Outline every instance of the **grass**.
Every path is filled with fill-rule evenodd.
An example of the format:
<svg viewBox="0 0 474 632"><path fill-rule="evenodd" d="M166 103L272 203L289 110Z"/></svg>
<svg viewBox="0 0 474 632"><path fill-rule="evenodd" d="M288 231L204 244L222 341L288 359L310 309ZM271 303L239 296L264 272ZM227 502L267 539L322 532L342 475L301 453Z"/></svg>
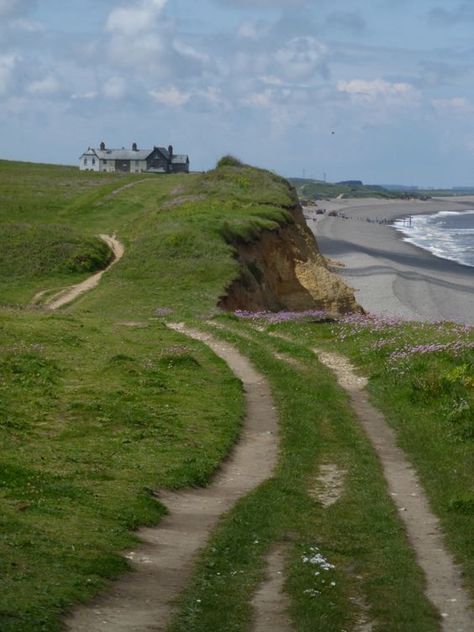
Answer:
<svg viewBox="0 0 474 632"><path fill-rule="evenodd" d="M0 236L0 294L2 302L14 304L24 302L32 298L35 288L47 288L67 286L98 270L103 269L111 260L111 253L107 245L97 237L87 237L62 225L26 224L2 224Z"/></svg>
<svg viewBox="0 0 474 632"><path fill-rule="evenodd" d="M158 522L164 511L150 493L151 488L205 485L237 437L244 406L241 387L225 365L204 347L164 328L163 318L198 320L215 316L218 299L239 271L235 256L236 243L253 239L260 231L292 222L289 210L297 203L294 191L280 177L226 159L216 170L202 175L149 177L81 173L71 168L0 162L0 250L0 436L3 448L0 458L0 629L9 632L60 631L62 614L76 602L88 599L127 567L119 552L134 544L133 528ZM309 349L315 345L336 348L349 355L370 377L373 396L397 431L401 443L415 463L472 589L474 578L472 472L472 351L418 356L415 352L393 364L389 356L401 345L448 341L473 334L446 328L390 324L384 330L340 324L285 323L270 326L293 336L294 344L276 340L231 317L222 321L234 331L221 334L238 345L270 380L280 415L282 448L276 476L240 502L223 520L200 561L172 630L244 630L250 618L249 598L262 576L264 556L274 542L284 544L288 553L287 587L292 599L291 610L297 630L341 630L355 625L363 599L380 631L439 630L439 622L422 595L423 582L382 479L377 458L354 420L345 396L327 370L317 364ZM125 245L125 255L95 289L56 314L27 307L33 295L40 290L67 285L84 276L71 262L85 250L92 267L105 265L106 254L95 235L114 232ZM325 511L308 493L321 464L331 462L348 471L345 492L340 501ZM302 563L314 547L336 568L327 571L330 583L323 585L310 563ZM272 357L275 348L299 359L307 368L301 372ZM115 194L124 184L137 184Z"/></svg>
<svg viewBox="0 0 474 632"><path fill-rule="evenodd" d="M350 357L369 379L369 388L375 405L384 412L388 421L396 431L399 443L417 469L434 511L440 519L449 547L462 567L464 582L474 598L474 548L471 535L474 529L473 493L474 485L474 329L451 323L428 324L368 318L353 316L333 325L318 325L290 323L269 326L291 335L307 348L318 347L336 350Z"/></svg>
<svg viewBox="0 0 474 632"><path fill-rule="evenodd" d="M279 177L249 168L224 167L204 176L126 177L81 173L71 168L1 162L0 167L1 216L3 247L0 271L0 297L0 435L3 447L0 459L1 570L0 629L10 632L61 629L61 614L74 603L89 598L127 566L119 553L135 541L131 531L139 525L157 523L164 510L149 493L152 488L204 485L235 441L243 412L242 388L226 366L203 346L186 340L163 327L159 314L171 312L175 318L213 312L221 292L238 272L233 246L223 239L250 238L261 225L288 222L287 208L296 202L291 189ZM73 283L82 276L70 263L85 249L92 258L102 247L94 235L115 232L126 248L125 258L106 275L97 289L55 314L27 307L33 295L40 290ZM167 206L177 196L183 200L179 205ZM117 189L132 183L137 185L114 194Z"/></svg>
<svg viewBox="0 0 474 632"><path fill-rule="evenodd" d="M291 613L296 629L301 631L319 629L331 631L353 628L361 615L361 604L365 603L376 630L393 631L438 630L439 622L423 595L423 582L393 505L388 497L378 461L364 434L355 422L346 397L327 370L317 363L313 354L300 345L293 345L253 332L242 324L227 323L227 331L211 329L216 336L223 337L239 347L268 378L280 413L281 433L280 461L274 477L245 498L225 517L199 561L192 583L181 599L181 611L169 631L248 630L252 615L249 603L253 593L262 578L265 554L277 543L287 550L287 587L291 600ZM309 494L322 463L334 463L347 472L344 495L336 504L326 509ZM304 369L298 370L273 357L274 350L290 354L304 364ZM324 571L319 558L310 562L317 552L334 567Z"/></svg>

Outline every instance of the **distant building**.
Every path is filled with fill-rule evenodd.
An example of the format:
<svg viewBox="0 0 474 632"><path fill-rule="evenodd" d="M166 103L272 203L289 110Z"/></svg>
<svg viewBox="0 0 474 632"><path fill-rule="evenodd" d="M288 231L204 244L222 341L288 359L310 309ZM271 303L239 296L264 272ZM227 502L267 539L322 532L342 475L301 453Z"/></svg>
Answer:
<svg viewBox="0 0 474 632"><path fill-rule="evenodd" d="M139 149L135 142L130 149L109 149L103 141L98 148L90 148L80 156L79 169L83 171L108 172L141 173L189 173L189 159L187 155L175 154L171 145L167 148L155 147L151 149Z"/></svg>

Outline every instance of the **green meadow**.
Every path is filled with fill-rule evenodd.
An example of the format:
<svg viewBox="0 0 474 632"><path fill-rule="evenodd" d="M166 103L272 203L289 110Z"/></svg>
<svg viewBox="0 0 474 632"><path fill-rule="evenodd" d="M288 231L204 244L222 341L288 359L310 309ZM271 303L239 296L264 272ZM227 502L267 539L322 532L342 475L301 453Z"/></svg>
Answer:
<svg viewBox="0 0 474 632"><path fill-rule="evenodd" d="M328 348L344 353L370 378L370 394L397 432L400 444L416 466L470 591L474 597L474 419L473 330L445 323L429 326L351 317L339 321L244 319L221 314L215 305L239 271L235 256L237 242L255 239L262 230L275 229L292 221L289 210L297 200L288 182L268 172L226 160L210 173L152 177L81 173L74 168L0 161L0 630L7 632L54 631L63 629L62 617L73 605L93 597L129 566L120 553L137 544L133 531L140 525L158 524L165 511L153 494L155 489L206 485L237 439L244 412L244 396L240 382L208 348L167 328L166 320L185 321L233 342L268 377L280 418L280 460L274 477L243 499L223 518L199 559L170 631L249 630L251 611L248 601L263 575L265 555L274 544L283 544L287 556L286 583L295 630L351 631L366 617L378 631L428 632L440 630L440 620L423 594L424 581L383 479L378 459L353 415L347 397L328 370L317 362L313 347ZM33 297L70 286L107 265L110 255L99 234L115 234L125 247L125 257L104 276L98 288L53 313ZM341 499L326 509L310 492L321 465L330 463L346 474ZM305 560L317 551L331 566L319 576ZM283 353L299 361L298 368L275 357ZM208 325L212 319L220 323L221 330ZM282 332L288 341L269 335Z"/></svg>

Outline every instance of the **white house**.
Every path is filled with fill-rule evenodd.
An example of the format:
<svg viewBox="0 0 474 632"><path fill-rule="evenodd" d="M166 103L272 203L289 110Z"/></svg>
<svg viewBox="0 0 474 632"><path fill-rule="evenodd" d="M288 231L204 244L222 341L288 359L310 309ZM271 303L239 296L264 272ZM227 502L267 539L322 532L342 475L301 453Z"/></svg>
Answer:
<svg viewBox="0 0 474 632"><path fill-rule="evenodd" d="M103 141L98 148L89 147L87 151L82 154L79 160L79 167L81 171L111 172L140 173L144 172L153 173L189 173L189 155L175 155L171 145L167 148L153 146L153 149L139 149L135 142L130 149L109 149Z"/></svg>

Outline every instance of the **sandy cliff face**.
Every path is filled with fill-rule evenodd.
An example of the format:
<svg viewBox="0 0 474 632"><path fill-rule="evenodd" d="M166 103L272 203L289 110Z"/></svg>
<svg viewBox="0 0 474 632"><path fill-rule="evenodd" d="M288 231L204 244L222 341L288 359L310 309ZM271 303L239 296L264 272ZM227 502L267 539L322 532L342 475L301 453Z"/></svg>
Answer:
<svg viewBox="0 0 474 632"><path fill-rule="evenodd" d="M241 276L234 281L220 301L219 306L227 310L243 309L252 311L267 310L275 311L286 310L297 311L311 309L323 309L334 314L362 311L355 300L353 292L341 279L330 271L324 258L319 252L315 239L305 222L301 209L298 205L291 212L295 221L272 231L263 231L257 240L249 243L241 242L234 242L241 269Z"/></svg>

